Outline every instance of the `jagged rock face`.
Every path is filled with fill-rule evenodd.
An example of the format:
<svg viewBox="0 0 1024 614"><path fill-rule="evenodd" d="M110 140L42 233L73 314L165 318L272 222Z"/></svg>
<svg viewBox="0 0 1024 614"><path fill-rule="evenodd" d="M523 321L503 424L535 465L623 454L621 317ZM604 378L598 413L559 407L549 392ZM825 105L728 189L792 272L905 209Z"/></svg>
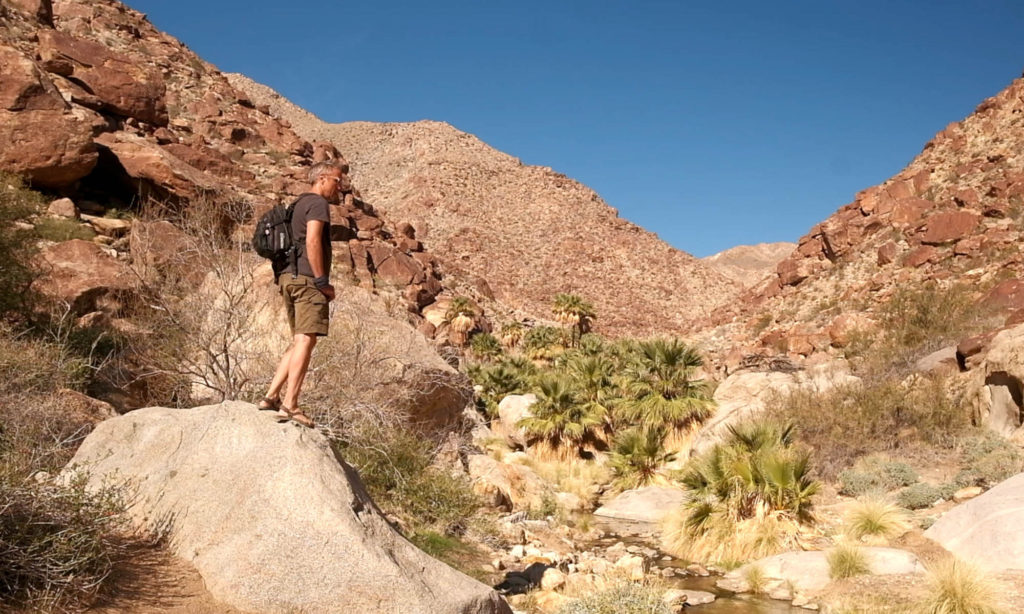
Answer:
<svg viewBox="0 0 1024 614"><path fill-rule="evenodd" d="M763 243L755 245L742 245L731 248L703 259L704 262L725 276L739 283L745 288L752 286L774 272L778 264L793 252L797 245L793 243L783 242L776 243Z"/></svg>
<svg viewBox="0 0 1024 614"><path fill-rule="evenodd" d="M218 203L248 203L257 215L276 202L287 202L308 189L307 170L312 163L333 159L345 164L343 156L332 143L307 143L263 105L256 106L215 68L201 60L177 40L155 29L141 14L113 0L18 0L0 9L0 162L0 170L26 175L34 186L50 189L75 199L86 198L107 207L128 208L141 197L185 205L200 198ZM332 236L339 245L340 269L367 288L380 283L399 290L413 315L443 291L435 257L425 253L414 233L398 233L361 199L359 191L346 176L343 202L334 212Z"/></svg>
<svg viewBox="0 0 1024 614"><path fill-rule="evenodd" d="M800 322L803 334L823 332L830 323L815 306L824 301L837 303L844 312L856 298L867 315L899 288L911 288L930 281L946 285L959 282L978 289L993 285L996 280L1022 276L1024 261L1020 253L1020 223L1024 209L1024 79L1018 78L999 94L983 102L969 118L951 124L935 136L903 171L884 183L859 192L854 199L801 238L795 251L777 265L776 273L703 323L707 330L727 324L715 334L722 346L749 343L753 334L761 337L753 345L767 346L792 335ZM774 316L774 326L766 330L755 324L768 315ZM1007 315L1020 306L993 305Z"/></svg>
<svg viewBox="0 0 1024 614"><path fill-rule="evenodd" d="M368 495L356 472L335 454L324 435L292 423L278 424L270 412L259 412L254 405L236 402L190 409L146 408L100 423L83 442L65 475L82 468L88 471L88 486L95 489L107 484L127 484L134 490L129 513L133 522L143 529L168 531L168 542L176 554L193 563L215 599L243 610L268 614L348 612L467 614L510 614L511 610L493 590L425 554L392 529Z"/></svg>
<svg viewBox="0 0 1024 614"><path fill-rule="evenodd" d="M529 166L446 124L426 121L406 124L358 122L328 125L284 100L278 94L237 74L228 77L253 99L278 111L307 139L330 139L345 153L368 200L395 219L409 220L417 229L417 238L442 259L446 272L460 277L484 277L498 302L512 310L542 318L550 316L551 301L558 292L576 292L592 302L598 315L595 330L616 335L685 332L693 320L703 317L738 293L738 285L689 255L664 244L657 236L624 220L592 190L548 168Z"/></svg>

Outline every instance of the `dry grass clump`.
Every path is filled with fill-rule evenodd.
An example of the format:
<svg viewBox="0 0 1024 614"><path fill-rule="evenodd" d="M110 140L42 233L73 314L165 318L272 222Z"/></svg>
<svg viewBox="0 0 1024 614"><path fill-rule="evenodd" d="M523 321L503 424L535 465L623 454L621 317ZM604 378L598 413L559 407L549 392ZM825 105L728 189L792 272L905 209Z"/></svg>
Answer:
<svg viewBox="0 0 1024 614"><path fill-rule="evenodd" d="M786 420L801 425L797 438L814 449L820 476L832 480L862 456L873 453L886 452L915 441L942 448L953 448L958 437L970 428L970 415L949 397L945 378L920 376L904 382L888 379L841 385L824 392L804 389L770 401L765 413L769 418Z"/></svg>
<svg viewBox="0 0 1024 614"><path fill-rule="evenodd" d="M906 511L895 505L876 498L865 498L857 501L849 510L846 517L845 534L852 539L860 542L872 544L884 544L904 534L911 528Z"/></svg>
<svg viewBox="0 0 1024 614"><path fill-rule="evenodd" d="M980 571L965 563L951 557L939 561L928 568L928 583L929 595L920 603L915 611L919 614L1003 614L1004 610L1000 606L998 595L995 585L983 576Z"/></svg>
<svg viewBox="0 0 1024 614"><path fill-rule="evenodd" d="M529 467L545 482L554 486L555 490L572 494L589 504L593 504L596 500L601 486L608 483L611 479L611 471L608 466L592 461L574 459L567 462L560 462L541 459L531 455L523 458L523 464Z"/></svg>
<svg viewBox="0 0 1024 614"><path fill-rule="evenodd" d="M830 578L834 580L847 578L870 573L870 567L867 555L858 547L848 544L839 544L827 554Z"/></svg>
<svg viewBox="0 0 1024 614"><path fill-rule="evenodd" d="M764 593L767 589L768 579L763 569L758 565L751 564L742 570L742 577L747 586L748 591L757 594Z"/></svg>
<svg viewBox="0 0 1024 614"><path fill-rule="evenodd" d="M761 558L799 547L797 539L801 524L784 512L762 512L750 518L737 519L725 511L714 512L704 521L700 531L695 533L690 525L688 512L682 509L667 514L665 519L661 545L664 551L684 560L710 562L731 565Z"/></svg>
<svg viewBox="0 0 1024 614"><path fill-rule="evenodd" d="M587 595L567 603L559 609L557 614L671 614L672 610L663 600L664 588L655 584L643 582L638 583L625 580L616 580L607 588Z"/></svg>

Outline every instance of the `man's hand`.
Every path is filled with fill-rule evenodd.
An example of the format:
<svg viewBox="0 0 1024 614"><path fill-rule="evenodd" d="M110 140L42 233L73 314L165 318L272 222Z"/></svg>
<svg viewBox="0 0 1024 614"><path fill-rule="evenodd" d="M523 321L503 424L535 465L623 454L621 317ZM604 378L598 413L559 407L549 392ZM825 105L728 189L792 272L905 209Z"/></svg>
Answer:
<svg viewBox="0 0 1024 614"><path fill-rule="evenodd" d="M327 297L329 301L333 301L336 296L334 287L331 285L326 285L319 288L320 291Z"/></svg>

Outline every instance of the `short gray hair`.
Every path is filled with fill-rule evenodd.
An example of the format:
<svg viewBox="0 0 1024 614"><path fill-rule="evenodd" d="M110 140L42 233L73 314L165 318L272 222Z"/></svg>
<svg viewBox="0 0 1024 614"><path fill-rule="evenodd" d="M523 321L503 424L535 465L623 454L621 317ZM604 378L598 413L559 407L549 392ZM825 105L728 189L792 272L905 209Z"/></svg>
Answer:
<svg viewBox="0 0 1024 614"><path fill-rule="evenodd" d="M340 162L333 160L327 160L315 164L309 169L308 174L309 183L312 184L316 182L321 176L331 171L337 170L344 175L345 170L343 166Z"/></svg>

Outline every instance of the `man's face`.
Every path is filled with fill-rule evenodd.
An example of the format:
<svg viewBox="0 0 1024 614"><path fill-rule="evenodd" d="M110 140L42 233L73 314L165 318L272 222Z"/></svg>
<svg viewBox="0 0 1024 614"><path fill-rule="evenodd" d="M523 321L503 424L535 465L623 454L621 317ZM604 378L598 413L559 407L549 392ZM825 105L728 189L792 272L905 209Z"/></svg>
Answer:
<svg viewBox="0 0 1024 614"><path fill-rule="evenodd" d="M322 177L327 186L328 190L327 200L333 203L339 203L340 187L343 181L341 170L333 170L322 176Z"/></svg>

